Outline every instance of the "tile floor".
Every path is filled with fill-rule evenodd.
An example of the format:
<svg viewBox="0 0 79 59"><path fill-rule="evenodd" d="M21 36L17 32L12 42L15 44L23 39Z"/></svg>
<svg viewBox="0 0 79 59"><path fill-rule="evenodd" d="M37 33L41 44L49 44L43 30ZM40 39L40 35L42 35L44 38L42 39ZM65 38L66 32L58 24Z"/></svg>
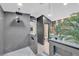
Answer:
<svg viewBox="0 0 79 59"><path fill-rule="evenodd" d="M13 51L4 55L5 56L35 56L35 55L31 49L30 47L25 47L27 48L18 49L20 50Z"/></svg>
<svg viewBox="0 0 79 59"><path fill-rule="evenodd" d="M26 47L15 51L13 51L4 55L5 56L35 56L35 55L31 49L29 48L31 47ZM45 40L44 43L44 45L42 45L38 43L38 52L37 56L48 56L49 54L49 44L47 40Z"/></svg>
<svg viewBox="0 0 79 59"><path fill-rule="evenodd" d="M42 44L38 43L38 53L40 53L44 52L48 54L49 56L49 44L47 40L45 40L44 43L44 45L40 45Z"/></svg>

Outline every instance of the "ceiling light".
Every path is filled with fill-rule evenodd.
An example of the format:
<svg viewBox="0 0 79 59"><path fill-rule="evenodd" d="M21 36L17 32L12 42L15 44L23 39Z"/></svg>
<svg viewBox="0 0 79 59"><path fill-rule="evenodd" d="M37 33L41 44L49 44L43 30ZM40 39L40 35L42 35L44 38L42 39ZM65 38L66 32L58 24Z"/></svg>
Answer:
<svg viewBox="0 0 79 59"><path fill-rule="evenodd" d="M67 3L64 3L64 5L67 5Z"/></svg>
<svg viewBox="0 0 79 59"><path fill-rule="evenodd" d="M53 15L49 14L47 15L50 17Z"/></svg>
<svg viewBox="0 0 79 59"><path fill-rule="evenodd" d="M22 6L23 4L22 3L18 3L18 6Z"/></svg>

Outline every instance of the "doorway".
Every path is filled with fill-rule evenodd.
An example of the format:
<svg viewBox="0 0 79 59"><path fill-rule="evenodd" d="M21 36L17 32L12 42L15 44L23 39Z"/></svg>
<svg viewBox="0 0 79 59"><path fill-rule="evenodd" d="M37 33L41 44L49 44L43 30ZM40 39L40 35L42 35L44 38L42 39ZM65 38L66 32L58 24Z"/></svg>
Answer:
<svg viewBox="0 0 79 59"><path fill-rule="evenodd" d="M38 45L38 53L42 53L48 55L49 55L49 48L48 37L48 33L49 27L48 29L48 24L44 24L44 44L43 45L39 44Z"/></svg>
<svg viewBox="0 0 79 59"><path fill-rule="evenodd" d="M48 24L44 24L44 46L43 44L44 52L48 54L49 54L49 48L48 37L48 33L49 27L48 29Z"/></svg>
<svg viewBox="0 0 79 59"><path fill-rule="evenodd" d="M44 24L44 39L46 39L47 41L48 37L48 24Z"/></svg>
<svg viewBox="0 0 79 59"><path fill-rule="evenodd" d="M37 36L38 40L37 38L38 42L38 53L42 53L48 55L49 55L49 45L48 40L49 36L49 32L50 28L49 30L50 25L50 21L47 17L43 16L41 16L37 18Z"/></svg>

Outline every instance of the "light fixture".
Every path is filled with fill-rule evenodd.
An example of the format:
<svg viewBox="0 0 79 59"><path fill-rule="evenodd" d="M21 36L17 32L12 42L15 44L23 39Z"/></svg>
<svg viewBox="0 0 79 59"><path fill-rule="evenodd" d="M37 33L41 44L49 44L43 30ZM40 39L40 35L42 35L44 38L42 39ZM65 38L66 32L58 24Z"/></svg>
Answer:
<svg viewBox="0 0 79 59"><path fill-rule="evenodd" d="M19 23L20 23L20 19L19 16L16 16L16 22Z"/></svg>
<svg viewBox="0 0 79 59"><path fill-rule="evenodd" d="M49 14L47 15L50 17L53 15Z"/></svg>
<svg viewBox="0 0 79 59"><path fill-rule="evenodd" d="M21 14L17 12L19 12L20 12L23 5L22 3L17 3L18 7L17 5L17 11L16 10L17 14Z"/></svg>
<svg viewBox="0 0 79 59"><path fill-rule="evenodd" d="M23 4L22 3L18 3L18 6L23 6Z"/></svg>
<svg viewBox="0 0 79 59"><path fill-rule="evenodd" d="M64 3L64 5L67 5L67 3Z"/></svg>

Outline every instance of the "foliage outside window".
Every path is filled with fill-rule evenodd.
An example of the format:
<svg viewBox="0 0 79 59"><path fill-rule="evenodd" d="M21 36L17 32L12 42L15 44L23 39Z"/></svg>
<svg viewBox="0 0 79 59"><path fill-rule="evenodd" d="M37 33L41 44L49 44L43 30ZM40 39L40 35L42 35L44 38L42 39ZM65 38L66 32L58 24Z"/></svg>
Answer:
<svg viewBox="0 0 79 59"><path fill-rule="evenodd" d="M73 13L70 17L62 19L65 20L63 22L59 23L58 24L56 27L56 31L58 34L58 35L61 39L62 40L69 41L70 42L79 43L79 12L77 13Z"/></svg>

